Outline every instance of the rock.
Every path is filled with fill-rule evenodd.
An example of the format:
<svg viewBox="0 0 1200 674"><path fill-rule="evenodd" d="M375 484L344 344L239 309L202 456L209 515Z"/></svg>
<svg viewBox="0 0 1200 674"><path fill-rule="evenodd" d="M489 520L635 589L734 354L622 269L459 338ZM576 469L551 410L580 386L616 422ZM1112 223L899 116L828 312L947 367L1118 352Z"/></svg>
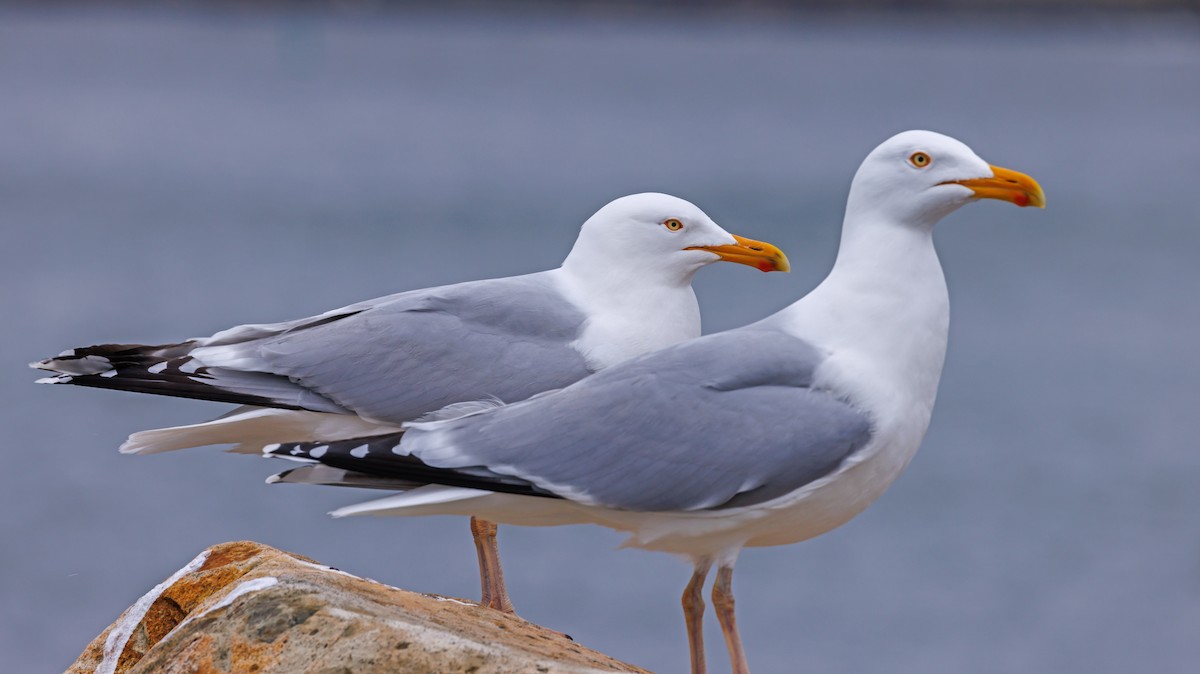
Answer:
<svg viewBox="0 0 1200 674"><path fill-rule="evenodd" d="M66 674L196 674L225 673L286 674L558 673L645 672L583 647L563 635L463 600L405 591L328 568L306 558L252 542L232 542L211 547L135 603L88 646Z"/></svg>

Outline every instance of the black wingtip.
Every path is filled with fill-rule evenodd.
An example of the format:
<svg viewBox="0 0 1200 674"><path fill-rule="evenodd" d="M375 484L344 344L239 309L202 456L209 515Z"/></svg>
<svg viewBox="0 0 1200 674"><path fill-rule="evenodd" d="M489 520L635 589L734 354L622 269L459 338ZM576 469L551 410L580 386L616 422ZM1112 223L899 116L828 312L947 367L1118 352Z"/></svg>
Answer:
<svg viewBox="0 0 1200 674"><path fill-rule="evenodd" d="M481 471L463 472L454 469L434 467L411 455L397 453L392 450L401 445L404 430L392 433L327 442L293 442L268 445L263 448L264 457L287 459L308 464L315 463L377 477L395 479L417 484L436 484L514 494L552 498L562 498L521 479L497 474L485 474Z"/></svg>

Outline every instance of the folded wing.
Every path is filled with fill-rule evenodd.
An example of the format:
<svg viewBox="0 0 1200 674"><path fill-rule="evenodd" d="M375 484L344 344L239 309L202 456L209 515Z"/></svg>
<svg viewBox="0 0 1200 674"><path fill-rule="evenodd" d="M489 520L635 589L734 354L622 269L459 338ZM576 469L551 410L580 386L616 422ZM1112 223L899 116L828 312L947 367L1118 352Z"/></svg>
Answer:
<svg viewBox="0 0 1200 674"><path fill-rule="evenodd" d="M813 374L822 357L805 342L769 329L743 329L702 338L609 368L561 391L523 402L450 420L409 424L405 433L377 437L361 447L298 445L276 447L272 453L323 463L358 474L527 495L565 498L585 504L639 511L690 511L751 505L782 496L832 472L871 438L870 418L855 405L813 385Z"/></svg>
<svg viewBox="0 0 1200 674"><path fill-rule="evenodd" d="M103 345L76 349L32 365L58 373L46 381L281 408L356 414L381 421L408 421L434 409L465 399L495 397L506 401L521 400L545 390L564 386L590 373L582 355L572 347L585 317L558 293L545 273L432 288L399 294L287 323L239 326L209 337L168 345ZM518 370L526 376L504 376Z"/></svg>

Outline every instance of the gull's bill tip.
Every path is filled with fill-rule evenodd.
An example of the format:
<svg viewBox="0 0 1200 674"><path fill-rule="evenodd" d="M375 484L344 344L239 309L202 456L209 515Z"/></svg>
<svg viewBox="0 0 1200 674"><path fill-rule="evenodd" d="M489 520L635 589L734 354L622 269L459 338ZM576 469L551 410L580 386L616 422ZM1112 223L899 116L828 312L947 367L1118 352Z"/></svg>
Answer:
<svg viewBox="0 0 1200 674"><path fill-rule="evenodd" d="M695 246L687 249L692 250L702 250L716 254L722 260L752 266L764 272L778 271L783 272L790 272L790 263L785 254L777 247L772 244L739 236L734 234L735 244L715 246Z"/></svg>
<svg viewBox="0 0 1200 674"><path fill-rule="evenodd" d="M972 190L974 198L989 199L996 199L1013 203L1021 207L1033 206L1039 208L1045 208L1045 195L1040 185L1032 177L1020 172L993 165L989 165L993 173L993 177L954 181L950 183L965 186Z"/></svg>

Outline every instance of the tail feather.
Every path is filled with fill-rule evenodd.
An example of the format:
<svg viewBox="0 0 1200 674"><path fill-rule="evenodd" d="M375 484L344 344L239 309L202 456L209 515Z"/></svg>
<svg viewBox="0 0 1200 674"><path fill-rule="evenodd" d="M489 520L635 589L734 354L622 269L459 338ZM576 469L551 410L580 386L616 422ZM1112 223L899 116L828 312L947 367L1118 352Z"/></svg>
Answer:
<svg viewBox="0 0 1200 674"><path fill-rule="evenodd" d="M268 478L266 483L310 484L330 486L340 486L401 491L419 488L421 484L403 480L370 475L319 464L310 464L284 471Z"/></svg>
<svg viewBox="0 0 1200 674"><path fill-rule="evenodd" d="M142 431L132 435L120 448L121 453L138 454L151 454L207 445L236 444L230 451L238 453L261 453L266 445L284 440L293 442L330 440L397 431L396 427L375 423L352 415L246 406L238 408L214 420L190 425Z"/></svg>
<svg viewBox="0 0 1200 674"><path fill-rule="evenodd" d="M361 503L354 504L340 508L330 513L335 518L356 515L401 515L448 514L444 507L448 504L491 496L488 491L474 489L433 485L428 485L398 494Z"/></svg>

